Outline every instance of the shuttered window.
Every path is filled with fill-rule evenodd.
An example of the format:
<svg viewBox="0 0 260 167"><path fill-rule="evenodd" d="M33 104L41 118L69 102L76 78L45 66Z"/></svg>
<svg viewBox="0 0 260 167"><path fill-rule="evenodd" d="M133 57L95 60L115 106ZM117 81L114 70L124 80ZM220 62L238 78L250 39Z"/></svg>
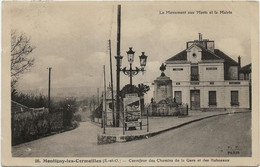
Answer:
<svg viewBox="0 0 260 167"><path fill-rule="evenodd" d="M217 105L216 98L216 91L209 91L209 105Z"/></svg>
<svg viewBox="0 0 260 167"><path fill-rule="evenodd" d="M191 66L191 81L199 81L199 73L198 66Z"/></svg>
<svg viewBox="0 0 260 167"><path fill-rule="evenodd" d="M239 105L239 98L238 91L231 91L231 106Z"/></svg>

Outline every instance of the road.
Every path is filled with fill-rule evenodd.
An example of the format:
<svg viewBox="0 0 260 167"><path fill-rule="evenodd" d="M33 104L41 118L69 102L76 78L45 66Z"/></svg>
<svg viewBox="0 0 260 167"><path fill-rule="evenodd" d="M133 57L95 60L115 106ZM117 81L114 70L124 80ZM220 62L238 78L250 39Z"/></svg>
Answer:
<svg viewBox="0 0 260 167"><path fill-rule="evenodd" d="M74 130L67 132L47 137L27 143L19 145L13 147L13 156L32 157L112 157L222 157L251 156L251 113L239 113L228 115L213 117L178 128L147 139L140 140L123 143L117 143L105 145L96 145L97 134L96 133L101 130L100 127L94 125L88 122L81 123L80 127Z"/></svg>

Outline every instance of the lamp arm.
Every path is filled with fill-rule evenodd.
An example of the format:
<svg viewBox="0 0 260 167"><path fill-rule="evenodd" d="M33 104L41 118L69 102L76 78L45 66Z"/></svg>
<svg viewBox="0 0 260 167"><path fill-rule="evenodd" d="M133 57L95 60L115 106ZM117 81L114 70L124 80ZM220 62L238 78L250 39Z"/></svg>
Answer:
<svg viewBox="0 0 260 167"><path fill-rule="evenodd" d="M125 67L119 71L122 71L125 75L130 76L131 72L133 77L135 75L137 75L141 70L142 72L147 71L143 68L145 67L137 68L139 67L135 67L135 70L126 69L126 67Z"/></svg>

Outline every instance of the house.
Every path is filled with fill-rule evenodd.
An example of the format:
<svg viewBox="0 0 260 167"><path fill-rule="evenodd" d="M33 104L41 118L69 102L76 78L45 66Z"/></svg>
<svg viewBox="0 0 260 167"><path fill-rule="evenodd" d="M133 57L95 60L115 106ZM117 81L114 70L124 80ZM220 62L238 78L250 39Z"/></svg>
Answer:
<svg viewBox="0 0 260 167"><path fill-rule="evenodd" d="M115 116L115 111L116 103L115 96L116 98L116 93L113 89L113 94L114 98L112 98L112 88L110 84L107 88L106 93L106 125L113 126L113 107L114 109L114 118Z"/></svg>
<svg viewBox="0 0 260 167"><path fill-rule="evenodd" d="M239 76L240 80L251 80L251 63L247 65L246 65L239 70Z"/></svg>
<svg viewBox="0 0 260 167"><path fill-rule="evenodd" d="M188 41L184 50L168 59L166 62L167 68L165 72L168 77L172 80L172 87L173 95L178 103L187 103L190 109L194 110L198 109L203 111L214 110L229 110L238 109L240 110L249 109L249 80L239 80L239 74L241 59L242 58L238 57L238 62L234 60L226 54L220 50L215 48L215 44L213 40L203 39L201 34L199 34L199 40Z"/></svg>

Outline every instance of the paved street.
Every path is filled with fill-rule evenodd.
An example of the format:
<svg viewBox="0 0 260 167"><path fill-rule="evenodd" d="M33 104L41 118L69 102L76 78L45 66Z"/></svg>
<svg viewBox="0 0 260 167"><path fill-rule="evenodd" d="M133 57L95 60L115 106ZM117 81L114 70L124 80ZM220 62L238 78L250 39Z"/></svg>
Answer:
<svg viewBox="0 0 260 167"><path fill-rule="evenodd" d="M241 113L218 116L190 124L177 129L166 132L148 139L133 141L125 143L119 143L103 145L96 145L97 131L101 130L100 128L88 122L81 123L80 127L74 130L67 132L51 136L13 147L13 156L46 157L66 157L70 156L85 157L111 157L115 156L120 157L130 156L137 157L152 157L156 156L165 157L183 157L187 156L191 157L222 156L251 156L251 112Z"/></svg>

